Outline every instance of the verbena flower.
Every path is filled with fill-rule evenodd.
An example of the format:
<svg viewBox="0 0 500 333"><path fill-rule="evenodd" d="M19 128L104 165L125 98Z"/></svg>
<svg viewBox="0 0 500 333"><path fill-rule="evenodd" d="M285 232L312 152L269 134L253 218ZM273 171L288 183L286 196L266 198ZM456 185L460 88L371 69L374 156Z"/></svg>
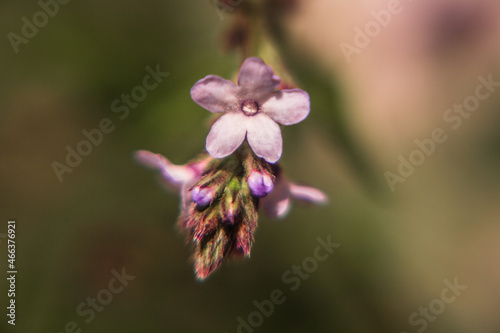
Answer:
<svg viewBox="0 0 500 333"><path fill-rule="evenodd" d="M276 76L271 68L265 64L260 58L253 57L245 60L240 69L238 77L238 85L217 76L210 75L197 82L191 89L191 97L199 105L211 112L223 114L213 125L206 141L206 149L213 158L223 158L233 153L243 142L246 138L250 146L256 155L263 158L270 163L275 163L280 159L282 152L282 138L280 128L278 124L289 125L295 124L303 120L308 116L310 109L309 95L305 91L298 89L287 89L276 91L282 81Z"/></svg>
<svg viewBox="0 0 500 333"><path fill-rule="evenodd" d="M307 117L310 106L308 94L300 89L285 89L276 91L281 81L260 58L248 58L241 67L238 78L238 85L216 76L208 76L195 84L190 94L197 103L212 112L223 114L212 127L206 141L207 152L185 165L175 165L161 155L142 150L135 153L137 162L160 172L162 183L179 191L183 200L177 226L187 235L187 240L193 247L193 258L196 275L199 279L204 279L220 266L224 260L232 256L244 256L249 257L257 225L259 207L271 217L282 217L289 211L291 198L312 203L326 203L326 197L320 190L288 182L277 162L282 154L282 139L279 124L290 125L301 121Z"/></svg>

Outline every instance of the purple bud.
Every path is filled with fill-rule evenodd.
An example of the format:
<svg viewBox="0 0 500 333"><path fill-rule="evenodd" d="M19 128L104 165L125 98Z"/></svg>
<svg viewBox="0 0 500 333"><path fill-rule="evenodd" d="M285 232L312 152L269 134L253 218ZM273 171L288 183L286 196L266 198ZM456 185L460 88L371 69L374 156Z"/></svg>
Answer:
<svg viewBox="0 0 500 333"><path fill-rule="evenodd" d="M209 188L202 188L198 186L192 189L191 194L192 199L197 205L202 206L207 206L212 202L214 194L213 190Z"/></svg>
<svg viewBox="0 0 500 333"><path fill-rule="evenodd" d="M254 196L259 197L264 197L272 191L274 186L272 180L270 176L256 171L253 171L248 178L248 184L251 191Z"/></svg>

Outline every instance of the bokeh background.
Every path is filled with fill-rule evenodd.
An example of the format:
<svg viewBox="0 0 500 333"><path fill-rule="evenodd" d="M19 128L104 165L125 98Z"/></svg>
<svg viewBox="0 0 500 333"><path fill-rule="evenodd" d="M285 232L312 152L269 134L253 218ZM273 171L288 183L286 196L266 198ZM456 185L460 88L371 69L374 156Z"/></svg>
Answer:
<svg viewBox="0 0 500 333"><path fill-rule="evenodd" d="M208 73L230 78L242 63L237 53L229 51L224 37L233 15L217 12L213 1L133 0L70 1L15 54L7 36L10 31L20 35L24 16L30 18L41 9L37 2L5 0L0 5L1 52L0 57L0 128L1 154L0 233L6 233L8 219L17 220L17 326L8 325L3 311L0 330L8 332L64 332L68 322L74 321L83 332L237 332L238 316L246 319L256 308L253 302L269 299L272 289L283 289L287 298L254 332L298 332L387 333L391 332L500 333L500 102L500 93L496 91L454 131L443 119L444 111L474 93L480 75L500 82L500 2L493 0L401 0L402 11L349 63L340 49L341 42L353 43L356 27L362 28L373 19L371 12L388 8L388 1L332 1L326 0L278 1L270 22L286 63L299 85L311 94L312 112L304 123L283 129L285 143L282 164L291 179L319 187L331 197L328 206L316 207L295 204L290 215L280 222L261 215L251 259L228 262L204 283L195 279L184 238L174 227L178 212L178 195L162 190L154 173L137 165L132 158L133 151L145 149L163 154L181 165L203 149L208 113L190 100L189 88ZM406 157L417 148L414 141L426 138L439 126L449 136L404 183L397 183L395 193L388 188L384 173L397 171L400 155ZM51 165L55 161L64 163L67 145L74 148L84 137L81 131L95 129L103 118L110 118L116 126L78 167L58 180ZM158 66L170 75L121 121L111 109L111 102L141 83L148 66ZM282 279L283 273L313 254L319 236L342 245L293 292ZM87 324L75 308L107 287L114 269L136 277ZM427 325L410 325L409 316L442 296L445 280L457 280L468 288ZM6 242L0 237L1 269L6 270ZM7 306L6 279L0 280L2 310Z"/></svg>

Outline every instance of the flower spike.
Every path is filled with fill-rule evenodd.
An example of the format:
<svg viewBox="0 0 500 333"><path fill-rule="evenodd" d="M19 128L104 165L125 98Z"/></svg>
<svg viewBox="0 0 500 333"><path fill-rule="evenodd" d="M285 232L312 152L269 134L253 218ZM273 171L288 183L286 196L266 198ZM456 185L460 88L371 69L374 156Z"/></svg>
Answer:
<svg viewBox="0 0 500 333"><path fill-rule="evenodd" d="M319 190L289 182L278 163L282 153L282 139L280 125L291 125L302 121L308 116L310 109L309 95L301 89L276 89L289 87L274 73L273 69L258 58L252 57L243 62L238 75L237 84L211 74L198 82L191 88L191 97L198 104L212 113L221 114L212 126L206 140L206 153L184 165L175 165L161 155L142 150L135 153L136 160L141 164L160 172L162 182L180 193L182 205L177 225L186 235L187 242L193 246L194 271L198 279L205 279L215 271L224 261L233 256L249 257L254 240L254 234L258 224L258 207L271 217L284 217L289 210L291 198L306 202L319 204L327 202L326 196Z"/></svg>

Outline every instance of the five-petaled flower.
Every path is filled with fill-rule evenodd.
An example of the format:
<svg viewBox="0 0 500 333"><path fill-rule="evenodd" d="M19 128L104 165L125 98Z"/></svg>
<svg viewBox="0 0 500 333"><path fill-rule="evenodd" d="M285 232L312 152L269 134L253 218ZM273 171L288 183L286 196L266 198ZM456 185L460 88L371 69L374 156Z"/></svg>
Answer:
<svg viewBox="0 0 500 333"><path fill-rule="evenodd" d="M282 81L275 75L272 69L259 58L252 57L245 60L240 69L238 77L238 85L217 76L210 75L197 82L191 89L191 97L197 104L214 113L224 113L213 125L206 141L206 149L213 158L223 158L233 153L246 139L256 155L263 158L270 163L275 163L280 159L282 152L282 140L280 128L278 124L289 125L295 124L303 120L308 116L310 109L309 95L305 91L298 89L292 89L276 90Z"/></svg>

